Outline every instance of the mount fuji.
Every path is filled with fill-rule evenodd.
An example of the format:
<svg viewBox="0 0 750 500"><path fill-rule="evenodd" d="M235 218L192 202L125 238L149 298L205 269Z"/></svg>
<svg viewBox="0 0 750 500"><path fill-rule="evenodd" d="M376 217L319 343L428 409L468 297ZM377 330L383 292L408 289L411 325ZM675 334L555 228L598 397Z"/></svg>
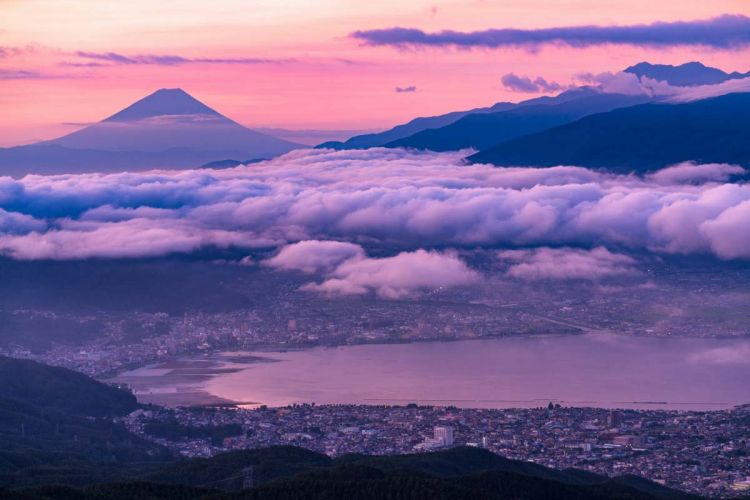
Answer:
<svg viewBox="0 0 750 500"><path fill-rule="evenodd" d="M251 130L226 117L193 97L182 89L160 89L107 118L75 132L56 139L0 150L0 175L23 175L27 173L74 173L90 171L104 172L158 168L185 168L198 167L204 163L231 158L256 160L270 158L304 146Z"/></svg>

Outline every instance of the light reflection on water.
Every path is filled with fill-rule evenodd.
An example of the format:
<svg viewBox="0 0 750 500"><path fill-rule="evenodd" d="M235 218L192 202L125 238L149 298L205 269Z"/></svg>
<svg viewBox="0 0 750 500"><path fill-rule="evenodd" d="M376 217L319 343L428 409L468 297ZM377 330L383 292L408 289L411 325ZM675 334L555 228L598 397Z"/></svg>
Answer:
<svg viewBox="0 0 750 500"><path fill-rule="evenodd" d="M151 376L143 368L120 377L142 391L175 387L179 391L201 391L222 399L279 406L295 403L427 404L493 408L542 406L551 401L572 406L678 409L719 409L750 402L750 340L634 337L605 334L589 334L574 336L517 337L467 341L347 346L282 352L245 353L272 359L277 362L259 362L250 356L246 361L236 353L215 354L212 372L198 376L193 368L185 378L177 368L167 375Z"/></svg>

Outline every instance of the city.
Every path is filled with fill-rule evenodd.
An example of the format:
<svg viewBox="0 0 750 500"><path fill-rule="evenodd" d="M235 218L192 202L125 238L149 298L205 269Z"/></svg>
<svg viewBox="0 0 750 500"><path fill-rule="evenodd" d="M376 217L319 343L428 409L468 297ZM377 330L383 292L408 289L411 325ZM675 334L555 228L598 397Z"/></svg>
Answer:
<svg viewBox="0 0 750 500"><path fill-rule="evenodd" d="M140 298L132 311L120 311L116 305L106 304L98 309L64 310L50 306L40 310L22 302L0 306L0 316L8 321L2 327L15 334L0 338L0 352L77 370L103 379L122 371L186 355L232 350L280 349L375 343L459 340L531 335L603 332L654 337L742 338L750 327L750 314L746 306L750 270L740 267L719 271L698 262L656 261L636 277L618 277L594 283L562 281L546 287L507 278L480 258L478 265L485 265L491 280L477 286L436 290L420 296L395 301L368 297L327 297L298 290L305 280L294 272L277 272L223 264L200 266L201 283L210 281L212 273L234 272L230 275L221 274L224 286L247 297L249 305L226 305L218 312L199 305L185 305L176 310L161 296L150 301ZM76 332L71 339L52 336L59 331ZM9 286L5 302L16 302ZM176 268L191 272L189 267L181 264Z"/></svg>
<svg viewBox="0 0 750 500"><path fill-rule="evenodd" d="M540 408L498 410L416 406L297 405L279 408L198 408L168 409L157 407L138 410L123 419L128 430L168 447L187 457L210 456L224 451L287 444L308 448L334 456L350 453L389 455L433 450L445 445L465 445L482 447L508 458L524 460L559 469L578 468L608 475L635 474L684 491L709 496L729 496L745 494L750 490L750 405L719 411L613 410L590 408L564 408L551 403Z"/></svg>
<svg viewBox="0 0 750 500"><path fill-rule="evenodd" d="M750 0L168 0L0 0L0 500L25 500L612 500L750 499Z"/></svg>

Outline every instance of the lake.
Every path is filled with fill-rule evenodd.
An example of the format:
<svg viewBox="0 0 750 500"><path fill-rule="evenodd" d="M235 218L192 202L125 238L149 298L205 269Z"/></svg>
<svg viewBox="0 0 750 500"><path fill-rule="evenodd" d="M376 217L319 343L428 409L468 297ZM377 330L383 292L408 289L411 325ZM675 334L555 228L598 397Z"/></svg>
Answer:
<svg viewBox="0 0 750 500"><path fill-rule="evenodd" d="M672 409L720 409L750 402L750 339L653 338L604 334L516 337L448 342L430 342L326 347L280 352L235 352L181 358L124 373L112 380L130 384L141 401L173 406L229 403L280 406L296 403L418 404L485 408L538 407L552 401L567 406Z"/></svg>

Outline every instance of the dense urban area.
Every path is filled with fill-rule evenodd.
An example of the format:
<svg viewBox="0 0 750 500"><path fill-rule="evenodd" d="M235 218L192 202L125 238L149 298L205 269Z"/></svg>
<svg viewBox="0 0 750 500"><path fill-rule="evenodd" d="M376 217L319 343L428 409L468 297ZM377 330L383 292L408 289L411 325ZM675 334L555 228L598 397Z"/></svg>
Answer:
<svg viewBox="0 0 750 500"><path fill-rule="evenodd" d="M27 303L10 293L4 295L0 310L6 328L20 334L4 336L0 353L69 368L103 380L129 369L191 355L231 350L250 351L336 345L470 339L554 333L610 332L648 336L743 337L750 331L750 311L747 307L749 270L739 267L718 272L682 271L666 262L645 266L637 276L607 282L538 284L499 279L470 288L442 289L397 301L366 297L328 297L299 291L300 276L228 266L210 267L208 272L227 272L222 290L205 289L204 304L174 307L155 293L126 308L103 305L80 310L66 309L64 294L53 303ZM750 489L750 405L719 411L611 410L589 408L465 409L418 406L299 405L279 408L164 408L155 406L135 411L123 420L129 430L187 456L208 456L228 450L292 444L335 456L347 453L398 454L464 444L483 447L504 456L558 468L574 467L611 475L636 474L682 490L713 496L741 495ZM248 303L224 301L229 289L249 295ZM222 296L222 308L204 307L216 293ZM73 332L73 336L39 337L42 331ZM101 305L104 299L93 297L89 302Z"/></svg>
<svg viewBox="0 0 750 500"><path fill-rule="evenodd" d="M750 405L722 411L699 412L689 411L610 410L590 408L563 408L550 403L549 407L533 409L468 409L416 406L297 405L279 408L203 408L167 409L159 407L137 410L123 420L131 431L190 457L209 456L223 451L286 444L304 447L334 456L350 453L378 454L382 455L435 450L446 446L465 445L482 447L509 458L527 460L554 468L579 468L610 475L636 474L678 489L711 496L728 496L750 492Z"/></svg>
<svg viewBox="0 0 750 500"><path fill-rule="evenodd" d="M714 337L743 337L750 329L750 310L747 306L750 289L750 269L730 267L719 272L696 265L689 270L678 270L675 264L660 262L647 265L638 275L601 282L563 282L541 285L505 279L491 279L479 286L437 290L408 299L386 300L370 296L331 297L298 290L303 282L298 274L250 270L237 266L237 282L225 285L248 295L248 305L234 305L215 312L203 304L176 310L172 304L160 304L164 297L139 297L135 309L123 312L112 306L76 312L5 305L0 304L0 316L10 333L0 344L0 354L30 358L100 377L182 355L229 350L245 350L433 340L455 340L555 333L610 332L628 335ZM207 272L226 271L227 265L210 267ZM40 333L48 331L59 335L39 339ZM63 332L75 332L74 338L66 337ZM11 295L2 302L14 302Z"/></svg>

